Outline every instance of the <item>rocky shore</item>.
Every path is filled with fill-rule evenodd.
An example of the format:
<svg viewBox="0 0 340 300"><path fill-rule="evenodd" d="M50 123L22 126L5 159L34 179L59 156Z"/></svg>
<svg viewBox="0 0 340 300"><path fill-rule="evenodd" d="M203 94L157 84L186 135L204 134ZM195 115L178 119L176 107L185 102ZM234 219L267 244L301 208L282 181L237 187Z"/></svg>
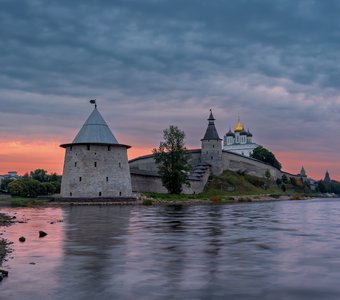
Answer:
<svg viewBox="0 0 340 300"><path fill-rule="evenodd" d="M8 240L1 238L2 232L0 232L0 268L6 256L10 251L9 244L10 246L10 242ZM0 228L6 226L10 226L13 222L13 218L9 216L2 213L0 213ZM1 275L2 274L0 271L0 282L2 278Z"/></svg>

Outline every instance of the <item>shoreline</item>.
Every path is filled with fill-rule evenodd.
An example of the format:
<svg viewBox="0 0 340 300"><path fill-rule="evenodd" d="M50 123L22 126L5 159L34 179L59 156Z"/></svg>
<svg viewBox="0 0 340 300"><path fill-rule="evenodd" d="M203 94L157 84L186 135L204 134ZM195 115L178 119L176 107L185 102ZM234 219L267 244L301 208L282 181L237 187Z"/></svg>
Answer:
<svg viewBox="0 0 340 300"><path fill-rule="evenodd" d="M262 202L266 202L306 200L317 198L340 198L340 195L332 194L314 194L310 195L306 194L266 194L244 195L237 195L233 196L219 195L208 196L205 198L180 198L184 195L178 195L178 200L175 195L162 194L150 196L151 195L137 194L134 201L129 200L129 201L124 200L120 201L109 199L101 199L104 201L99 201L99 199L95 199L95 201L82 199L82 201L58 201L58 198L42 198L38 199L24 198L20 200L23 201L22 205L13 205L13 202L9 201L0 201L0 207L44 207L67 206L106 206L111 205L120 206L143 205L141 206L185 205L201 205L224 204L251 203ZM1 217L6 218L4 214L0 212L0 226L7 226L11 224L1 225ZM13 223L11 217L7 216L7 221Z"/></svg>
<svg viewBox="0 0 340 300"><path fill-rule="evenodd" d="M100 201L92 202L94 201L68 202L56 201L46 202L44 205L49 207L54 206L99 206L116 205L120 206L131 205L154 206L173 205L202 205L225 204L250 203L265 202L288 201L295 201L308 200L316 198L340 198L340 195L334 195L330 196L329 194L309 195L297 194L291 195L287 194L277 195L268 194L252 195L247 195L229 196L225 197L221 196L212 196L209 198L202 199L192 198L179 199L151 197L142 194L138 196L136 201L119 202L115 201Z"/></svg>
<svg viewBox="0 0 340 300"><path fill-rule="evenodd" d="M6 261L7 254L8 255L11 251L10 246L12 243L12 242L8 240L1 237L2 233L0 235L0 267L2 267L4 261ZM13 222L13 218L10 216L1 212L0 213L0 227L6 227L11 225L15 222ZM0 275L1 277L1 273Z"/></svg>

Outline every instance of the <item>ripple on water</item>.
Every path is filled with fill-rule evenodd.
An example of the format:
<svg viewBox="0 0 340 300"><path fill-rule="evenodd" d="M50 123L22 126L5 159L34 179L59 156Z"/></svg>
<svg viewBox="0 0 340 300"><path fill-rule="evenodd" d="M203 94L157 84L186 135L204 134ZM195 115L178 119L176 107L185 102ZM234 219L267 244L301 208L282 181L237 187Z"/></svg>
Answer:
<svg viewBox="0 0 340 300"><path fill-rule="evenodd" d="M4 237L14 241L14 258L5 265L11 275L1 283L1 299L212 299L338 299L340 294L338 279L340 275L340 259L337 252L340 247L340 230L338 223L340 213L340 200L321 200L310 201L201 206L121 207L75 207L32 209L3 209L10 214L16 214L18 219L25 219L28 223L19 223L7 228ZM39 229L49 234L41 240L38 236ZM17 238L23 234L26 238L26 243L19 243Z"/></svg>

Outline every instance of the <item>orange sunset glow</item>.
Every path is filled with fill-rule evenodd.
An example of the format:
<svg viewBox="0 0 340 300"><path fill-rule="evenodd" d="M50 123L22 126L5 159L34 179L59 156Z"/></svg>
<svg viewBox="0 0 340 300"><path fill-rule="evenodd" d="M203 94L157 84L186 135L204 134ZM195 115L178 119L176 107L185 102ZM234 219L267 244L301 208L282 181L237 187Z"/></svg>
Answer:
<svg viewBox="0 0 340 300"><path fill-rule="evenodd" d="M58 174L62 174L64 154L64 149L59 147L62 141L39 141L25 142L18 140L5 142L0 142L0 155L1 159L0 174L5 174L9 171L17 171L20 176L35 169L42 168L46 170L50 173L56 172ZM301 167L304 166L307 172L307 175L318 180L323 178L326 170L340 169L340 162L334 162L331 157L324 159L321 162L318 158L319 154L312 153L308 154L300 152L284 152L278 151L274 153L282 164L282 170L295 174L299 173ZM131 159L144 155L151 154L152 149L156 146L132 146L128 151L128 158ZM332 177L336 179L340 176L336 173L331 173Z"/></svg>
<svg viewBox="0 0 340 300"><path fill-rule="evenodd" d="M50 173L56 172L58 174L62 174L64 154L64 149L58 146L63 143L61 141L55 142L50 141L48 142L40 141L24 142L17 140L16 141L2 142L0 144L0 158L1 156L0 174L5 174L9 171L17 171L19 175L22 175L33 170L40 168L47 170ZM128 154L129 160L139 156L149 154L151 153L152 147L133 147L128 150Z"/></svg>

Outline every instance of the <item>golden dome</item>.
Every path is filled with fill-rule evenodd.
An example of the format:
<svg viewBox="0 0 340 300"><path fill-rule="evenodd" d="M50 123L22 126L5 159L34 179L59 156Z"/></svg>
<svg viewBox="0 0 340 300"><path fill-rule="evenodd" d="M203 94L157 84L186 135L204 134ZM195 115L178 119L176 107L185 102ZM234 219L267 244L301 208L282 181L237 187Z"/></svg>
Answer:
<svg viewBox="0 0 340 300"><path fill-rule="evenodd" d="M238 121L234 129L234 132L240 132L244 130L244 126L243 125L240 121L240 119L238 119Z"/></svg>

